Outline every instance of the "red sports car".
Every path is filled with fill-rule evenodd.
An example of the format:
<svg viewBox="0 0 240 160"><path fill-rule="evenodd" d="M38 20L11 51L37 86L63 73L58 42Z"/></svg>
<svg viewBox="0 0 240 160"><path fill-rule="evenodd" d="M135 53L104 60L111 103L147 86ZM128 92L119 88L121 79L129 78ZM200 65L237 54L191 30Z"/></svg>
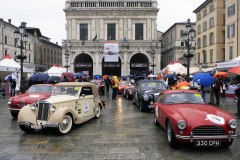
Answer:
<svg viewBox="0 0 240 160"><path fill-rule="evenodd" d="M225 111L215 107L205 104L199 92L192 90L168 90L161 92L156 103L154 103L154 121L157 126L160 124L167 132L167 138L169 145L173 147L177 145L178 141L185 142L189 142L194 144L198 147L212 146L217 147L228 147L233 143L233 139L237 137L236 132L237 124L237 120L232 115Z"/></svg>
<svg viewBox="0 0 240 160"><path fill-rule="evenodd" d="M32 85L25 93L12 97L8 100L8 111L9 109L12 116L12 117L17 118L19 112L21 108L28 104L30 104L35 102L38 100L42 100L46 99L51 96L52 90L52 84L35 84L37 85Z"/></svg>

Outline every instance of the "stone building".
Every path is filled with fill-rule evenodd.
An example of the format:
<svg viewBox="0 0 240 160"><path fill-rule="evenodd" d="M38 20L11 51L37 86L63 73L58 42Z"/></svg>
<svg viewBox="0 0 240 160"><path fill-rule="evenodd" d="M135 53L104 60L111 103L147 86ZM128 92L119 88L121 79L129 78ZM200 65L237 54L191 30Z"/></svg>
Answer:
<svg viewBox="0 0 240 160"><path fill-rule="evenodd" d="M198 66L207 67L214 67L216 63L224 60L225 58L225 5L225 1L223 0L207 0L192 12L196 13L196 28L197 29L196 36L196 40L197 44L196 49L196 63Z"/></svg>
<svg viewBox="0 0 240 160"><path fill-rule="evenodd" d="M187 54L187 49L185 45L182 45L183 40L183 34L186 30L186 22L182 22L180 23L176 23L170 27L167 31L163 33L162 38L163 36L162 49L162 59L164 59L164 61L162 61L162 68L166 67L167 65L172 63L179 62L184 65L187 66L187 60L184 56L184 54ZM195 66L195 43L195 39L193 39L191 48L190 49L190 54L191 52L194 56L190 59L190 66ZM195 23L190 23L192 26L195 31Z"/></svg>
<svg viewBox="0 0 240 160"><path fill-rule="evenodd" d="M55 64L56 65L62 66L62 47L57 44L50 42L50 38L46 37L42 35L40 29L31 27L28 27L26 23L24 23L26 26L26 31L28 35L28 40L24 46L23 53L26 57L26 58L23 63L24 68L27 68L32 69L33 72L41 72L45 71ZM14 33L17 28L18 27L12 24L10 18L7 22L2 19L0 19L0 59L2 59L8 54L16 61L20 64L20 60L16 58L18 57L16 56L20 55L20 45L15 42L15 40Z"/></svg>
<svg viewBox="0 0 240 160"><path fill-rule="evenodd" d="M233 59L240 56L240 53L238 52L240 48L240 4L239 0L226 0L225 3L225 9L226 7L225 14L225 18L226 16L225 23L225 54L223 58L224 61L232 60Z"/></svg>
<svg viewBox="0 0 240 160"><path fill-rule="evenodd" d="M99 74L116 75L120 76L132 74L143 73L149 74L151 72L156 73L160 71L160 64L161 58L160 54L161 44L157 39L157 26L156 22L158 10L156 0L87 0L67 0L65 9L64 10L66 17L66 23L67 39L63 41L63 55L69 55L69 58L63 56L63 64L70 67L70 71L77 72L82 72L91 75ZM106 58L111 53L106 51L110 46L117 51L113 53L114 60L110 60Z"/></svg>

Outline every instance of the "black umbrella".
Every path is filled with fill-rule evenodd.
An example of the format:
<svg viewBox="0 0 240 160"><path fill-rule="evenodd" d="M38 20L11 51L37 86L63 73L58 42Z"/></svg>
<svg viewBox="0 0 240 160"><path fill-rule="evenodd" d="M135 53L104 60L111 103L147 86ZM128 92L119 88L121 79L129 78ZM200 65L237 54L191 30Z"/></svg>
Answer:
<svg viewBox="0 0 240 160"><path fill-rule="evenodd" d="M50 76L50 78L48 80L49 83L53 82L56 83L63 81L61 79L61 77L57 76Z"/></svg>
<svg viewBox="0 0 240 160"><path fill-rule="evenodd" d="M49 75L45 73L35 73L35 74L31 76L29 80L34 82L38 82L47 81L49 79Z"/></svg>

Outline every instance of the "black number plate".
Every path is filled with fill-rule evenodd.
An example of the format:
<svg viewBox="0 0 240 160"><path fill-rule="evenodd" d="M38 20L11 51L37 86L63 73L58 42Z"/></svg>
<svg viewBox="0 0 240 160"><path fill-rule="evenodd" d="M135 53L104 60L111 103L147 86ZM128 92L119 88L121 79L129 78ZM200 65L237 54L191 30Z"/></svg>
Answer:
<svg viewBox="0 0 240 160"><path fill-rule="evenodd" d="M217 147L221 146L221 141L211 140L210 141L204 140L199 140L195 141L195 146L199 147L203 147L212 146Z"/></svg>

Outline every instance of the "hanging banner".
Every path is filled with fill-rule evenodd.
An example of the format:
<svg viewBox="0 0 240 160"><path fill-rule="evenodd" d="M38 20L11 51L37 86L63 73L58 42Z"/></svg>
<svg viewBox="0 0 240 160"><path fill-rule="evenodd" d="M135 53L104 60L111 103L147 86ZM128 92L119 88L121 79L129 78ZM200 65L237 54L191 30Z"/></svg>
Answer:
<svg viewBox="0 0 240 160"><path fill-rule="evenodd" d="M118 62L119 46L119 44L117 43L105 43L104 46L104 62Z"/></svg>

